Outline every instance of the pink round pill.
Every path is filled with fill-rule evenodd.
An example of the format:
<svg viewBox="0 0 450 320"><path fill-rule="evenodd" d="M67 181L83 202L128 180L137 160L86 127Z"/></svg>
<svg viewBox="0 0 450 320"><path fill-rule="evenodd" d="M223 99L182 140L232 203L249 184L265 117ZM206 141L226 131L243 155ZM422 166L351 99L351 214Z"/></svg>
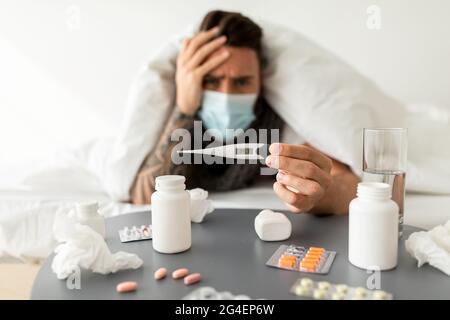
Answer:
<svg viewBox="0 0 450 320"><path fill-rule="evenodd" d="M172 278L175 279L184 278L187 274L188 276L189 270L186 268L182 268L175 270L172 274Z"/></svg>
<svg viewBox="0 0 450 320"><path fill-rule="evenodd" d="M132 281L126 281L128 282L123 282L118 284L116 288L116 291L120 293L131 292L137 290L137 283Z"/></svg>
<svg viewBox="0 0 450 320"><path fill-rule="evenodd" d="M184 283L185 285L189 285L194 284L200 281L201 279L201 274L199 273L194 273L189 275L184 278Z"/></svg>
<svg viewBox="0 0 450 320"><path fill-rule="evenodd" d="M158 280L163 279L165 276L166 278L167 270L166 268L159 268L159 269L155 271L154 276L155 279Z"/></svg>

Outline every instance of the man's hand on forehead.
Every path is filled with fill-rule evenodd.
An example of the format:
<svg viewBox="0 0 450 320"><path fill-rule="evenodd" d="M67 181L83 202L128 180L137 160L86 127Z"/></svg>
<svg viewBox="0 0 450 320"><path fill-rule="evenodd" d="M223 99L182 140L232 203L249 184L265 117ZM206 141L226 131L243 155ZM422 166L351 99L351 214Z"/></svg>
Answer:
<svg viewBox="0 0 450 320"><path fill-rule="evenodd" d="M181 112L189 115L193 115L199 107L201 99L203 86L203 78L230 57L230 53L226 50L222 50L220 54L210 56L215 52L223 47L226 42L226 36L218 36L219 29L217 27L206 31L202 31L192 38L185 39L182 44L180 52L178 56L177 63L176 81L177 87L177 104Z"/></svg>

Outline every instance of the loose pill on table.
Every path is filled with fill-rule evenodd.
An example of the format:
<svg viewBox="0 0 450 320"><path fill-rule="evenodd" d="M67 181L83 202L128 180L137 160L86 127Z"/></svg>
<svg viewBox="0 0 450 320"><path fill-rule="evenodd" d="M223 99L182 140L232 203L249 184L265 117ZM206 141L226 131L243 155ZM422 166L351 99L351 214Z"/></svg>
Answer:
<svg viewBox="0 0 450 320"><path fill-rule="evenodd" d="M194 273L189 275L184 278L184 283L185 285L189 285L194 284L200 281L201 279L201 274L199 273Z"/></svg>
<svg viewBox="0 0 450 320"><path fill-rule="evenodd" d="M174 271L173 270L172 277L174 279L178 279L183 278L188 275L189 271L187 268L181 268Z"/></svg>
<svg viewBox="0 0 450 320"><path fill-rule="evenodd" d="M165 268L159 268L159 269L155 271L154 276L155 279L158 280L165 278L167 274L167 269Z"/></svg>
<svg viewBox="0 0 450 320"><path fill-rule="evenodd" d="M116 288L116 291L120 293L131 292L137 290L137 284L136 282L128 281L127 282L123 282L118 284Z"/></svg>

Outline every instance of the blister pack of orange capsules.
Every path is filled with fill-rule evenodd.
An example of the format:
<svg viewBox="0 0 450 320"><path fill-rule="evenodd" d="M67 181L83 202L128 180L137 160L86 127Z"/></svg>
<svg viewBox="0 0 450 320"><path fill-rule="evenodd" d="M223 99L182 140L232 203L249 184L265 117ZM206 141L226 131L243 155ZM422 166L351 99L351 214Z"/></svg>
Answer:
<svg viewBox="0 0 450 320"><path fill-rule="evenodd" d="M293 245L281 245L269 259L266 263L266 265L283 269L308 273L327 274L329 271L336 255L336 251L329 251L320 247L308 247Z"/></svg>

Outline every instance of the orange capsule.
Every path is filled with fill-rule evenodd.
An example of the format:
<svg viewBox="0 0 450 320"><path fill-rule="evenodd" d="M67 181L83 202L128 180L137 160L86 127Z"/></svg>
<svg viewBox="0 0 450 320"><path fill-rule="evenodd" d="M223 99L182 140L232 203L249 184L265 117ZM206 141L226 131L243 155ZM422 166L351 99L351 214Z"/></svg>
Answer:
<svg viewBox="0 0 450 320"><path fill-rule="evenodd" d="M312 254L307 254L304 259L316 260L320 260L321 256L322 255Z"/></svg>
<svg viewBox="0 0 450 320"><path fill-rule="evenodd" d="M306 258L301 261L304 263L311 263L318 264L319 260L317 259L308 259Z"/></svg>
<svg viewBox="0 0 450 320"><path fill-rule="evenodd" d="M194 284L200 281L201 279L201 274L199 273L194 273L189 275L184 278L184 283L185 285L189 285Z"/></svg>
<svg viewBox="0 0 450 320"><path fill-rule="evenodd" d="M189 271L187 268L181 268L174 271L173 270L172 277L174 279L178 279L183 278L188 275Z"/></svg>
<svg viewBox="0 0 450 320"><path fill-rule="evenodd" d="M116 291L120 293L122 293L136 291L138 286L137 287L137 283L132 281L126 281L128 282L123 282L118 284L116 288Z"/></svg>
<svg viewBox="0 0 450 320"><path fill-rule="evenodd" d="M308 251L308 253L310 253L321 254L325 252L325 249L323 248L314 247L310 247Z"/></svg>
<svg viewBox="0 0 450 320"><path fill-rule="evenodd" d="M159 268L159 269L155 271L154 276L155 279L158 280L165 278L167 273L167 269L165 268Z"/></svg>
<svg viewBox="0 0 450 320"><path fill-rule="evenodd" d="M295 260L287 259L280 259L278 263L280 267L292 268L295 267L296 260L295 262Z"/></svg>
<svg viewBox="0 0 450 320"><path fill-rule="evenodd" d="M318 265L316 263L307 261L302 261L300 264L301 268L312 269L316 269L314 268Z"/></svg>

